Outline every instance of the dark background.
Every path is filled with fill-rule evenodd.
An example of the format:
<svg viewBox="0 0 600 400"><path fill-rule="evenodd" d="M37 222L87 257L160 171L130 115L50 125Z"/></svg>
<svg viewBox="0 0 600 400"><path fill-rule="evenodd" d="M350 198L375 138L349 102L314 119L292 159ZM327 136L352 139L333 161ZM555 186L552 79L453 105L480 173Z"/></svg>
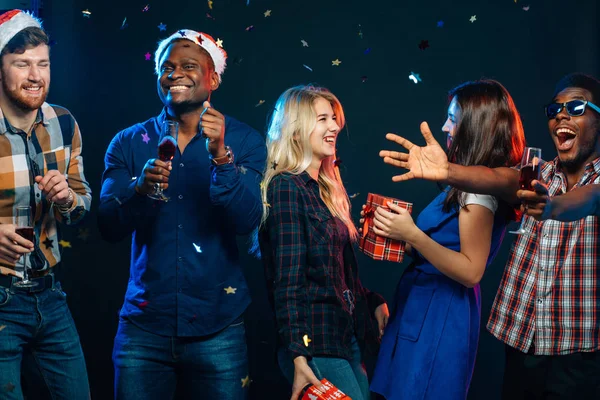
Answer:
<svg viewBox="0 0 600 400"><path fill-rule="evenodd" d="M215 0L211 11L206 1L160 0L45 0L40 11L52 40L52 81L49 101L69 108L78 121L83 134L85 173L95 195L91 215L81 227L63 229L63 237L73 247L63 249L64 264L59 272L85 351L93 399L112 399L113 372L111 358L112 344L129 273L129 242L112 245L102 241L95 224L104 153L109 142L118 131L160 113L161 105L157 97L153 61L145 61L144 54L155 50L157 41L182 28L200 30L222 39L230 58L222 85L212 98L215 108L253 126L262 133L276 98L289 86L311 82L330 88L344 105L348 122L346 131L338 142L343 179L350 194L359 193L353 201L355 219L368 191L413 201L415 215L439 192L435 184L417 181L395 184L390 177L399 171L381 163L377 151L389 147L383 135L395 131L420 144L419 122L427 119L440 142L446 140L441 131L447 105L446 91L464 81L485 77L499 80L509 89L523 118L528 144L542 147L545 160L556 157L543 112L557 80L568 72L581 71L600 77L598 7L596 0L534 0L457 1L253 0ZM260 262L246 255L243 263L254 301L246 313L253 398L286 398L287 387L271 357L274 339ZM513 238L507 234L501 252L482 280L482 329L479 352L469 399L498 399L504 361L503 345L486 332L484 327ZM359 253L363 284L390 299L405 265L373 261ZM407 78L411 71L420 74L422 82L415 84ZM428 39L430 47L421 51L418 44ZM167 24L167 32L159 32L158 23ZM330 64L335 58L343 61L337 68ZM83 18L82 9L91 11L91 18ZM269 18L262 14L268 9L273 11ZM309 47L302 47L301 39L307 40ZM468 19L474 14L477 19L473 24ZM125 17L127 26L121 29Z"/></svg>

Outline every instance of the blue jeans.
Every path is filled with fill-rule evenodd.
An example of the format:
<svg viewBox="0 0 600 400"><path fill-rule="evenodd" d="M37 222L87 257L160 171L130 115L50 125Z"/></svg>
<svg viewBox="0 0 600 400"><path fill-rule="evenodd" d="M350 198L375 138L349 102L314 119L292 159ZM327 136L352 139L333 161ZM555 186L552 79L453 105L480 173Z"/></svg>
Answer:
<svg viewBox="0 0 600 400"><path fill-rule="evenodd" d="M57 281L51 286L39 291L30 292L14 287L0 287L0 398L4 400L23 400L21 384L21 365L25 348L28 348L43 380L34 384L44 385L53 399L78 400L87 400L90 396L88 379L85 362L77 331L66 301L66 295Z"/></svg>
<svg viewBox="0 0 600 400"><path fill-rule="evenodd" d="M360 350L355 336L352 342L352 360L347 360L342 358L326 357L314 357L308 363L314 374L319 380L326 379L347 395L353 400L370 400L369 384L366 371L362 362ZM293 384L294 370L294 366L291 354L285 349L281 348L278 352L278 359L280 367L284 375L289 382Z"/></svg>
<svg viewBox="0 0 600 400"><path fill-rule="evenodd" d="M243 400L247 398L249 384L245 330L243 321L232 324L223 330L207 337L170 337L160 336L144 330L125 318L121 318L114 344L113 359L115 370L115 400L168 400L174 398L176 391L188 399Z"/></svg>

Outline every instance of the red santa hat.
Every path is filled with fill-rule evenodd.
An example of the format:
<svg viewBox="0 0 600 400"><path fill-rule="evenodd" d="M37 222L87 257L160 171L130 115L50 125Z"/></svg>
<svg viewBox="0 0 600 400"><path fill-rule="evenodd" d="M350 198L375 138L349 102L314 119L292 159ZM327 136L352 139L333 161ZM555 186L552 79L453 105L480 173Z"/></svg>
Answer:
<svg viewBox="0 0 600 400"><path fill-rule="evenodd" d="M219 46L217 42L209 35L205 33L186 29L183 29L176 32L169 37L160 42L154 56L156 74L160 76L160 60L169 45L176 40L185 39L193 42L208 52L214 64L215 70L221 82L221 75L225 72L227 55L225 50Z"/></svg>
<svg viewBox="0 0 600 400"><path fill-rule="evenodd" d="M16 9L0 15L0 53L9 41L17 34L25 28L32 27L42 28L40 21L27 12Z"/></svg>

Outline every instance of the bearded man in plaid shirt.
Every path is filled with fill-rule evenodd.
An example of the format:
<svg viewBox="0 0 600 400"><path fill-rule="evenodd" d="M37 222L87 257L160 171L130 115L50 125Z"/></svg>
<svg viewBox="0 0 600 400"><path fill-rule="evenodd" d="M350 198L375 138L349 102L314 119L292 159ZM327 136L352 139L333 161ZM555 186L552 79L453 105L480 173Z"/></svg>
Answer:
<svg viewBox="0 0 600 400"><path fill-rule="evenodd" d="M546 109L549 131L559 156L541 165L541 182L534 181L534 191L519 190L519 170L514 168L465 167L448 162L446 154L433 137L426 123L421 124L421 131L428 145L420 147L397 135L387 135L389 139L406 148L410 153L383 150L380 154L387 163L410 171L394 178L395 181L420 178L442 182L468 192L493 195L519 206L524 213L524 227L527 233L516 237L491 312L487 327L492 334L506 345L506 360L502 394L503 399L600 399L600 251L598 247L600 232L598 217L600 213L598 186L600 177L600 81L587 75L577 73L568 75L560 80Z"/></svg>
<svg viewBox="0 0 600 400"><path fill-rule="evenodd" d="M61 261L57 228L59 222L69 225L79 222L90 209L91 192L83 173L83 161L81 157L81 136L77 123L67 109L45 103L50 81L50 67L48 38L37 19L17 9L0 15L0 399L22 399L21 378L21 366L24 353L30 354L44 380L34 383L39 390L47 389L53 399L89 399L89 387L85 363L78 335L63 292L52 271ZM17 234L15 215L18 207L26 207L26 211L31 210L31 221L35 233L32 242ZM29 277L34 287L22 287L25 254L28 254Z"/></svg>

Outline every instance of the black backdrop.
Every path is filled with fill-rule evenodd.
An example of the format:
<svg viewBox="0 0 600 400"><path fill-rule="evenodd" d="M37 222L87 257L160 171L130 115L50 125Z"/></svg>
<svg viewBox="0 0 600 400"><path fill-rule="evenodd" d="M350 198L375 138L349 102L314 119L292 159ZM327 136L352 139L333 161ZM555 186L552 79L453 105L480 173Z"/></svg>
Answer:
<svg viewBox="0 0 600 400"><path fill-rule="evenodd" d="M485 77L500 80L510 91L523 118L529 144L541 147L546 160L556 155L548 134L542 106L548 101L556 81L567 72L580 71L599 76L598 47L598 6L596 0L535 0L453 1L252 0L214 0L212 11L206 1L164 0L46 0L40 13L54 42L52 49L52 83L49 101L70 108L83 132L85 172L94 194L91 216L80 227L63 229L63 236L72 246L63 249L64 266L59 270L80 335L87 361L93 399L112 399L112 342L117 326L117 316L129 275L129 243L109 244L102 241L95 225L104 153L109 142L117 131L159 113L161 105L157 97L152 61L145 61L144 53L155 51L157 41L180 28L199 29L222 39L230 60L221 88L213 95L214 107L263 131L269 114L278 95L288 86L312 82L328 87L340 98L347 114L347 130L338 143L343 175L349 193L359 193L353 201L355 218L368 192L385 194L413 202L415 215L437 194L436 184L417 181L395 184L389 179L397 171L381 162L377 150L387 147L385 132L398 132L420 144L419 122L428 120L439 141L445 139L440 130L445 118L446 91L463 81ZM254 301L246 313L253 398L270 393L269 398L286 398L286 388L270 354L274 339L263 282L261 263L246 255L244 265ZM503 367L503 347L483 327L470 399L498 399ZM407 263L399 264L373 261L359 253L363 284L391 299L397 281ZM499 255L482 280L482 322L486 321L513 238L508 234ZM422 81L415 85L408 77L411 72L419 74ZM423 50L418 45L425 39L430 46ZM158 24L167 24L166 32L159 31ZM331 66L334 59L342 60L340 66ZM91 12L88 19L82 14L83 9Z"/></svg>

